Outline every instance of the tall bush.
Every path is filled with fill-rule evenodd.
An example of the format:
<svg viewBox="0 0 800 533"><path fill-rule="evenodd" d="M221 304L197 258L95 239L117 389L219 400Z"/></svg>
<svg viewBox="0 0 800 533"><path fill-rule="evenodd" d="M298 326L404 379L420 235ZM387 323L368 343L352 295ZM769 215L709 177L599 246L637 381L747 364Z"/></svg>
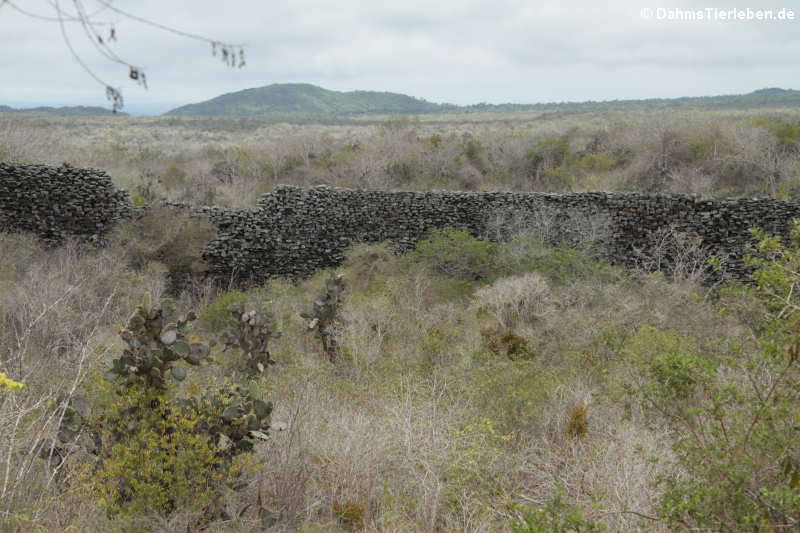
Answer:
<svg viewBox="0 0 800 533"><path fill-rule="evenodd" d="M629 354L637 376L629 388L648 413L660 417L673 429L677 438L673 448L683 472L661 477L661 516L670 527L724 531L787 530L800 528L800 414L797 408L800 398L800 335L796 327L799 308L796 304L795 288L800 280L800 272L796 267L800 262L800 229L796 224L791 245L786 247L780 240L755 230L757 256L752 257L754 289L741 291L742 298L754 295L761 299L764 311L759 350L746 350L732 343L721 354L702 348L703 344L671 333L648 328L641 329L629 345Z"/></svg>

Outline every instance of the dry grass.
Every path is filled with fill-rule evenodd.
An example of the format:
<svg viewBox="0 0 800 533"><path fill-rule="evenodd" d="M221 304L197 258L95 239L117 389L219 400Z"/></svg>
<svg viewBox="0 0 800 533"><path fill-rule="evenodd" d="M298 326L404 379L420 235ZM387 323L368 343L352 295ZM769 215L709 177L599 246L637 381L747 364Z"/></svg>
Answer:
<svg viewBox="0 0 800 533"><path fill-rule="evenodd" d="M0 290L0 362L3 370L28 384L21 393L3 395L0 399L0 453L3 457L0 469L0 512L7 519L11 514L18 518L23 515L35 525L58 494L54 480L59 474L36 457L36 446L41 439L53 437L64 409L55 400L62 393L73 395L89 373L97 368L112 343L116 342L115 327L129 311L140 293L148 288L157 291L164 281L150 269L138 273L128 272L119 261L115 250L93 250L75 242L54 250L45 249L31 237L0 234L0 254L4 258Z"/></svg>
<svg viewBox="0 0 800 533"><path fill-rule="evenodd" d="M0 159L52 164L68 163L107 170L117 185L137 194L193 203L243 207L253 206L257 197L280 183L308 186L319 184L377 189L544 190L554 191L613 190L639 190L711 195L793 195L800 189L800 156L795 139L782 143L771 125L798 123L796 109L754 110L701 110L576 113L557 116L533 114L474 116L460 122L458 117L423 116L410 120L387 119L324 125L274 123L268 119L230 120L119 117L101 118L67 118L0 116ZM544 154L546 143L563 142L567 150L562 157Z"/></svg>
<svg viewBox="0 0 800 533"><path fill-rule="evenodd" d="M363 531L504 531L517 512L515 506L545 504L556 492L613 531L664 530L641 516L656 513L659 492L652 484L658 474L674 471L669 431L627 404L621 384L630 377L623 356L629 338L645 324L697 338L746 340L738 323L715 313L711 305L693 298L694 285L668 283L662 276L592 275L552 284L535 272L499 280L466 298L440 290L445 281L392 255L384 246L361 246L353 251L343 272L350 282L337 335L344 355L336 367L324 361L314 337L307 335L300 315L328 276L324 272L298 285L278 280L243 295L247 303L267 302L283 335L271 349L278 363L260 384L265 395L276 404L274 419L288 425L257 450L260 468L249 491L229 498L230 509L243 509L260 495L265 505L279 513L278 531L348 531L363 523ZM3 348L2 370L29 383L26 394L3 394L0 441L4 527L12 531L47 529L111 529L122 526L98 514L90 501L69 499L43 460L18 454L54 432L60 414L52 400L58 392L79 390L87 373L102 367L102 355L114 348L116 328L142 292L164 288L165 272L152 265L137 273L128 268L123 249L89 250L76 245L48 251L24 236L3 236L4 268L2 272ZM479 332L487 318L479 309L489 309L495 320L515 329L534 349L534 358L516 361L489 353ZM191 517L178 513L169 518L143 517L136 527L157 532L185 528ZM249 531L256 519L252 509L214 526L219 531ZM193 376L199 386L209 386L221 379L213 364ZM215 299L215 291L183 296L182 305L204 305ZM566 427L576 408L583 406L587 423L579 433ZM214 332L200 329L196 332L208 339ZM536 256L551 253L540 244Z"/></svg>
<svg viewBox="0 0 800 533"><path fill-rule="evenodd" d="M266 304L282 333L269 350L277 361L258 385L275 406L274 419L287 425L256 449L259 468L246 492L229 496L229 508L243 514L212 525L216 531L251 531L257 522L254 506L257 498L280 515L275 531L407 531L506 531L523 506L537 507L559 494L611 531L667 531L650 517L658 513L658 475L678 472L671 445L676 441L667 421L648 416L625 392L625 385L638 379L627 357L647 326L681 335L711 357L737 346L746 354L759 349L753 333L760 309L744 299L717 302L697 284L703 252L689 243L665 240L665 247L683 246L683 267L670 275L631 273L593 263L588 249L554 250L543 244L556 229L546 213L536 220L515 219L513 213L498 218L496 230L519 237L498 249L491 270L513 274L466 284L434 274L427 265L396 257L386 245L356 246L341 269L349 284L336 332L342 356L336 367L326 361L300 315L322 289L327 271L297 283L277 279L239 296L247 306ZM706 193L787 192L798 172L793 154L773 152L775 139L747 113L691 111L670 116L642 113L449 123L435 117L421 121L305 126L231 122L218 129L203 121L163 119L0 119L0 158L101 167L136 194L238 206L253 205L255 196L279 182L389 188L472 188L529 189L640 188ZM49 250L27 236L0 236L0 371L29 385L21 392L0 392L0 530L8 531L185 530L193 517L180 511L169 517L145 516L125 526L102 515L90 499L82 498L33 449L41 438L52 438L64 409L54 401L61 392L74 393L118 346L117 329L144 293L165 294L170 258L158 249L176 251L181 231L159 233L157 216L149 227L121 226L110 248L97 250L75 243ZM574 157L567 183L533 183L530 178L528 153L539 141L566 138ZM179 295L179 307L221 314L212 302L227 295L219 288L201 284ZM500 326L526 343L524 358L492 351L480 330ZM573 220L570 227L580 242L603 237L603 220ZM189 375L199 389L229 380L218 365L208 365ZM588 149L626 162L605 170L577 163ZM209 340L217 334L205 318L194 333ZM776 169L781 180L771 183L759 180ZM736 317L718 313L720 304L738 310Z"/></svg>

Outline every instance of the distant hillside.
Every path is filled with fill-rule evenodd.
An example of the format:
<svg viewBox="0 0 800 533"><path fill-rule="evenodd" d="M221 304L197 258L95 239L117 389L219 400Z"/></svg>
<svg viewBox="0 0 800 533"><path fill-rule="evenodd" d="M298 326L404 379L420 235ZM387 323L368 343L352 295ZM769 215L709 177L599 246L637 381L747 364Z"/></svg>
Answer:
<svg viewBox="0 0 800 533"><path fill-rule="evenodd" d="M578 110L582 111L620 109L697 107L708 108L745 108L775 106L800 106L800 91L788 89L772 88L765 88L741 95L730 95L652 99L597 101L529 104L477 104L460 109L469 111L507 111L530 110Z"/></svg>
<svg viewBox="0 0 800 533"><path fill-rule="evenodd" d="M0 105L0 114L32 114L58 116L102 116L113 115L112 111L106 108L91 106L81 106L51 107L43 106L32 108L24 108L18 109L3 105ZM126 115L126 113L116 113L120 115Z"/></svg>
<svg viewBox="0 0 800 533"><path fill-rule="evenodd" d="M724 108L775 106L800 106L800 91L775 88L762 89L743 95L733 95L655 99L574 102L558 102L531 104L489 104L483 103L465 106L450 104L437 104L398 93L367 91L342 92L329 90L309 84L290 83L272 85L225 94L201 103L187 105L169 111L164 115L179 116L243 116L266 115L313 115L454 113L533 111L586 111L620 109L689 107Z"/></svg>
<svg viewBox="0 0 800 533"><path fill-rule="evenodd" d="M165 115L182 116L243 116L280 113L323 114L377 114L394 113L415 114L441 111L441 106L398 93L363 91L342 92L329 90L309 84L277 84L225 94L204 102L184 106L168 111Z"/></svg>

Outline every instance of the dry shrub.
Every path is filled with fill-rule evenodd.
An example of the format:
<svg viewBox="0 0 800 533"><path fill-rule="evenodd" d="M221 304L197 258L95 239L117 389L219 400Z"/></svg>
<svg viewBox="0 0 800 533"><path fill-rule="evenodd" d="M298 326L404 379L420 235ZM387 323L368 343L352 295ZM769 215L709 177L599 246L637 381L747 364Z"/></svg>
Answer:
<svg viewBox="0 0 800 533"><path fill-rule="evenodd" d="M356 299L352 298L347 301L341 313L341 325L336 333L337 343L341 348L345 366L355 380L359 381L365 372L371 371L380 359L386 338L392 331L395 320L393 307L386 299L378 297L367 299Z"/></svg>
<svg viewBox="0 0 800 533"><path fill-rule="evenodd" d="M547 301L550 296L550 290L548 284L538 273L529 272L520 276L502 278L489 287L478 289L474 294L474 301L479 310L484 310L494 317L503 328L512 329L519 323L532 324L541 318L546 313L548 308Z"/></svg>
<svg viewBox="0 0 800 533"><path fill-rule="evenodd" d="M695 234L683 232L673 225L658 230L649 235L649 244L642 249L634 249L633 261L639 269L648 272L662 272L666 275L675 283L687 282L694 284L703 284L711 281L715 273L709 261L725 259L712 251L708 245L704 244L701 237Z"/></svg>
<svg viewBox="0 0 800 533"><path fill-rule="evenodd" d="M372 244L358 243L349 249L343 266L346 270L349 285L355 291L367 293L376 286L374 282L376 275L384 275L389 274L396 270L397 257L390 249L388 243Z"/></svg>
<svg viewBox="0 0 800 533"><path fill-rule="evenodd" d="M397 395L388 406L390 416L387 421L394 434L396 461L394 465L393 482L386 489L388 498L385 511L389 517L394 514L402 518L398 525L418 531L433 532L441 530L446 523L451 521L457 509L453 507L465 486L456 486L453 467L461 463L460 459L469 460L466 456L457 452L458 444L454 438L453 430L463 413L463 407L456 398L450 396L451 391L446 377L434 372L429 383L403 382ZM461 475L467 473L461 468ZM472 433L465 432L464 437Z"/></svg>
<svg viewBox="0 0 800 533"><path fill-rule="evenodd" d="M796 150L780 136L781 127L797 123L798 111L787 107L777 111L721 110L640 110L554 114L505 114L426 116L398 126L346 119L340 124L284 124L267 117L248 119L247 123L152 117L0 117L0 158L55 164L67 161L76 166L102 168L112 175L117 185L133 190L142 182L144 171L151 168L163 180L159 191L171 199L239 207L252 206L256 196L282 182L306 186L322 183L346 187L426 189L533 190L540 188L583 190L631 189L724 195L791 194L800 164ZM555 139L564 142L563 157L531 168L531 156ZM532 180L547 165L549 174Z"/></svg>
<svg viewBox="0 0 800 533"><path fill-rule="evenodd" d="M77 242L71 242L55 249L44 248L33 236L0 234L0 255L5 259L0 284L0 370L27 383L24 394L5 395L0 403L0 454L8 458L0 463L0 527L10 518L24 516L33 523L50 524L50 529L65 529L71 512L53 512L60 497L53 482L60 472L38 457L35 446L43 439L53 438L66 406L56 400L62 393L70 396L76 392L86 376L106 354L115 337L113 331L146 289L164 284L158 275L146 270L137 275L126 271L124 263L109 249L98 250Z"/></svg>
<svg viewBox="0 0 800 533"><path fill-rule="evenodd" d="M55 249L47 249L32 236L0 234L0 254L9 261L0 281L0 318L3 326L0 331L0 344L18 352L19 363L34 363L37 357L26 358L26 349L53 359L50 363L57 363L63 354L74 351L99 319L104 324L113 324L124 317L142 292L153 289L157 292L164 283L158 270L146 269L137 274L128 272L113 250L107 249L98 250L78 242L72 242Z"/></svg>
<svg viewBox="0 0 800 533"><path fill-rule="evenodd" d="M690 168L680 168L670 173L670 181L669 192L673 193L697 195L707 197L713 194L715 185L714 181L714 177L709 171L699 168L688 167Z"/></svg>
<svg viewBox="0 0 800 533"><path fill-rule="evenodd" d="M0 117L0 161L9 161L25 163L50 164L57 166L70 157L61 150L54 150L62 141L61 137L52 127L51 119L41 117L22 119L12 116Z"/></svg>
<svg viewBox="0 0 800 533"><path fill-rule="evenodd" d="M573 366L570 378L563 376L564 384L551 389L547 399L539 408L538 428L522 435L516 457L515 481L520 500L529 505L539 506L550 500L554 494L563 493L566 500L575 503L591 519L603 521L608 531L633 531L642 530L664 532L668 529L640 515L656 516L660 491L653 484L658 475L676 471L674 457L671 449L672 437L665 429L644 417L638 405L629 410L609 397L615 395L613 381L598 381Z"/></svg>
<svg viewBox="0 0 800 533"><path fill-rule="evenodd" d="M674 471L674 459L670 446L671 440L669 434L640 423L619 422L618 413L606 410L602 413L594 412L593 420L610 424L599 428L600 434L580 439L566 439L558 443L540 438L532 438L525 446L518 460L518 478L520 499L527 504L539 505L550 500L553 494L566 491L567 500L576 503L590 518L604 522L608 531L640 531L667 532L669 528L645 516L655 517L657 513L659 492L653 485L659 475Z"/></svg>
<svg viewBox="0 0 800 533"><path fill-rule="evenodd" d="M517 359L527 357L533 355L528 345L528 341L513 331L502 327L486 328L481 330L481 334L484 338L490 352L496 355L504 355L512 359Z"/></svg>
<svg viewBox="0 0 800 533"><path fill-rule="evenodd" d="M112 245L118 249L128 265L137 270L143 269L152 262L162 263L167 268L168 292L177 296L188 283L199 280L205 271L205 266L202 260L202 250L213 237L215 232L213 225L205 219L196 217L165 207L152 207L141 217L119 223L109 238Z"/></svg>
<svg viewBox="0 0 800 533"><path fill-rule="evenodd" d="M585 404L579 403L572 407L568 416L565 421L563 432L566 437L571 438L579 438L584 436L587 434L589 427L588 410Z"/></svg>
<svg viewBox="0 0 800 533"><path fill-rule="evenodd" d="M307 518L316 519L331 519L334 505L339 502L353 502L368 509L367 515L372 514L381 494L387 476L392 470L393 459L391 434L384 425L380 415L372 409L347 406L338 398L325 391L316 398L323 401L310 406L305 422L311 425L308 430L312 432L306 446L309 460L316 465L309 481L310 491L305 495L315 504Z"/></svg>
<svg viewBox="0 0 800 533"><path fill-rule="evenodd" d="M568 208L564 209L540 203L533 211L522 211L510 209L495 211L488 215L485 221L488 237L494 240L508 241L521 236L536 236L541 243L548 245L563 244L574 246L598 244L609 237L611 231L608 217L601 214L591 214Z"/></svg>

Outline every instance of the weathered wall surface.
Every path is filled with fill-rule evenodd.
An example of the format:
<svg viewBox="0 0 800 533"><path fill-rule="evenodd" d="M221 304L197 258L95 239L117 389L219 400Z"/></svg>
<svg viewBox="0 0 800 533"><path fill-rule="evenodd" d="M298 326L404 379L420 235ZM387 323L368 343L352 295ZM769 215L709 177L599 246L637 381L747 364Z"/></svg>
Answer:
<svg viewBox="0 0 800 533"><path fill-rule="evenodd" d="M563 194L485 192L384 192L317 187L310 189L282 186L260 198L257 211L216 213L212 218L220 229L219 236L206 248L206 259L216 274L261 280L276 275L301 275L339 263L347 246L355 242L395 241L400 249L409 249L431 228L448 226L467 229L476 236L499 238L512 226L535 227L550 224L578 232L592 232L607 257L616 262L627 262L635 249L650 246L652 233L670 225L679 231L697 234L712 254L727 257L727 269L734 275L743 276L742 253L750 241L749 228L758 226L771 233L786 236L791 218L800 217L800 204L770 199L705 200L678 195L658 196L629 193L585 193ZM574 238L579 236L562 233L561 237Z"/></svg>
<svg viewBox="0 0 800 533"><path fill-rule="evenodd" d="M256 210L237 210L180 206L209 217L218 229L215 239L207 245L203 255L213 276L253 283L281 275L301 276L342 262L345 249L353 243L392 240L399 249L409 249L431 228L448 226L467 229L476 236L502 239L513 226L542 226L543 222L563 231L560 237L575 238L568 231L593 232L607 257L616 262L628 262L635 248L648 247L652 233L667 226L700 236L711 253L728 257L728 271L737 276L745 274L740 258L750 240L748 228L760 227L770 233L786 236L791 219L800 217L800 203L770 199L711 200L675 195L656 196L630 193L584 193L566 194L432 191L426 192L382 192L318 187L306 189L282 185L259 199ZM9 230L28 230L54 242L67 235L101 235L118 219L133 212L126 192L115 190L106 174L93 170L0 164L0 227Z"/></svg>
<svg viewBox="0 0 800 533"><path fill-rule="evenodd" d="M130 213L132 205L127 193L114 187L109 176L100 170L65 167L51 167L40 165L15 165L0 162L0 228L10 231L31 231L50 243L57 243L70 235L100 238L116 221Z"/></svg>

